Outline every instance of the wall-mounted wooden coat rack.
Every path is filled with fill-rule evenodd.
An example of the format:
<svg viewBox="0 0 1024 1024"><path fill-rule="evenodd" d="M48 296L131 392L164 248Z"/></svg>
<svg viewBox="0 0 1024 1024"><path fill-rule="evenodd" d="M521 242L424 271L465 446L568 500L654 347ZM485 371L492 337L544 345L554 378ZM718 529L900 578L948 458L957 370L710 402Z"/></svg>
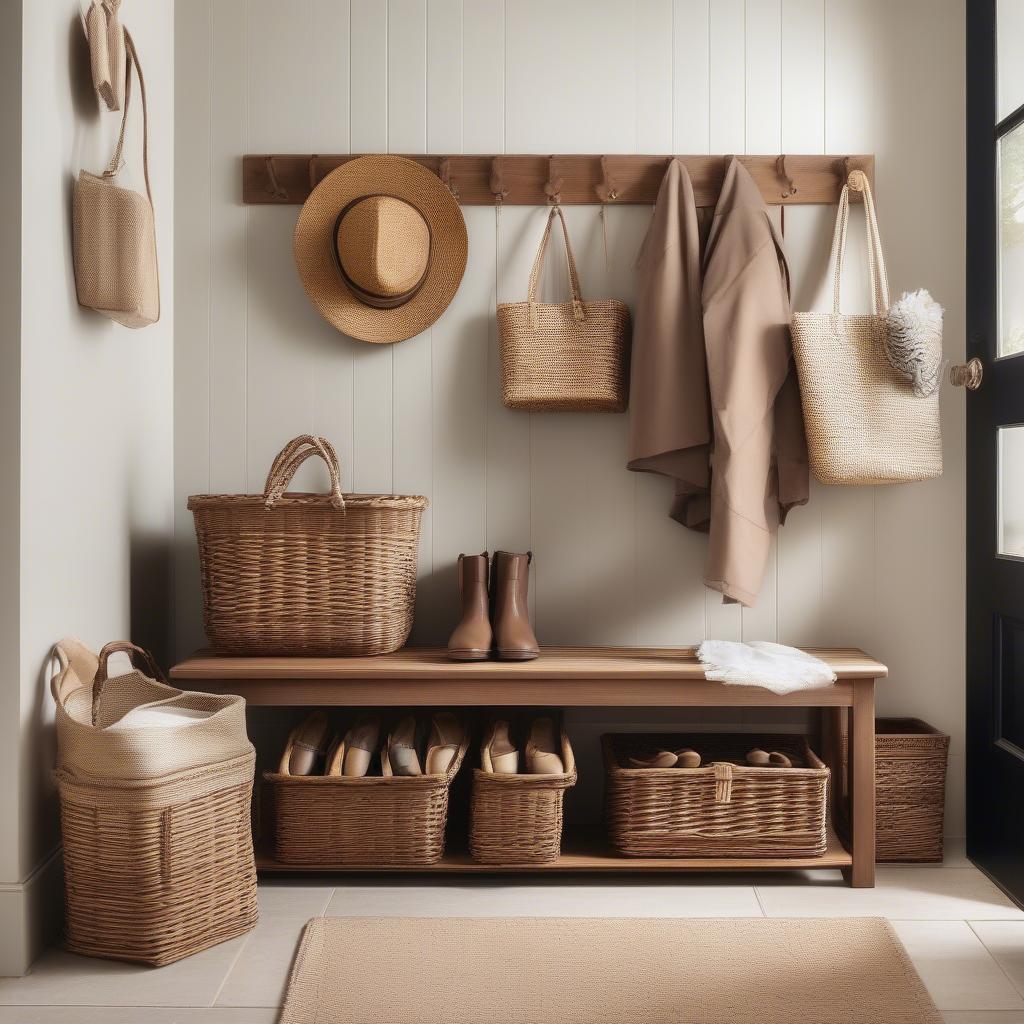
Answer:
<svg viewBox="0 0 1024 1024"><path fill-rule="evenodd" d="M573 205L602 203L654 204L670 155L415 155L407 156L439 175L462 205L544 205L553 201ZM745 156L739 157L760 188L766 204L835 204L850 170L861 168L874 183L874 156L812 155ZM243 156L242 185L243 202L250 204L301 204L324 175L357 155L262 155ZM687 165L698 206L714 206L731 156L678 156Z"/></svg>

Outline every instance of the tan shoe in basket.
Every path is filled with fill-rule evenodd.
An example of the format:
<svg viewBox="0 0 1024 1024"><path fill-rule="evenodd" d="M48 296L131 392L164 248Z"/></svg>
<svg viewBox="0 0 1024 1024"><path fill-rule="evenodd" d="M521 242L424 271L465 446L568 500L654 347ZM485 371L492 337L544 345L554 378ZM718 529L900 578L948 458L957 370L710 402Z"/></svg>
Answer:
<svg viewBox="0 0 1024 1024"><path fill-rule="evenodd" d="M769 752L756 748L747 753L746 760L748 765L756 767L766 767L789 768L793 767L791 760L785 755L776 751Z"/></svg>
<svg viewBox="0 0 1024 1024"><path fill-rule="evenodd" d="M413 716L406 716L400 720L398 724L390 733L381 754L383 776L418 776L423 774L421 763L416 744L417 738L417 722Z"/></svg>
<svg viewBox="0 0 1024 1024"><path fill-rule="evenodd" d="M346 745L341 773L344 777L365 777L368 773L374 754L378 747L380 735L380 719L376 716L364 716L359 718L350 730L346 738Z"/></svg>
<svg viewBox="0 0 1024 1024"><path fill-rule="evenodd" d="M511 737L510 723L505 720L495 721L489 742L481 749L481 762L484 771L499 774L519 774L519 752Z"/></svg>
<svg viewBox="0 0 1024 1024"><path fill-rule="evenodd" d="M690 748L682 748L676 751L664 750L658 750L646 755L639 756L630 756L628 759L630 767L643 769L658 768L698 768L701 764L701 755Z"/></svg>
<svg viewBox="0 0 1024 1024"><path fill-rule="evenodd" d="M455 715L449 712L440 712L433 715L426 753L426 775L442 775L446 773L455 759L464 739L463 727Z"/></svg>
<svg viewBox="0 0 1024 1024"><path fill-rule="evenodd" d="M293 776L307 776L317 774L322 770L330 729L330 724L325 712L319 710L310 714L293 732L290 739L291 749L288 764L288 773Z"/></svg>
<svg viewBox="0 0 1024 1024"><path fill-rule="evenodd" d="M537 719L533 722L529 738L526 743L525 754L527 774L565 774L565 766L562 760L559 736L553 720L547 717Z"/></svg>

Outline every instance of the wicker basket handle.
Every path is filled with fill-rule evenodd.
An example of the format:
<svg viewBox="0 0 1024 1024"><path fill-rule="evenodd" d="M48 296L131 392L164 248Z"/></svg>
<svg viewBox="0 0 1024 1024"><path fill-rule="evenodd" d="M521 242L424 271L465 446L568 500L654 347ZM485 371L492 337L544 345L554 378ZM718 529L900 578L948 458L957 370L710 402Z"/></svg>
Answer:
<svg viewBox="0 0 1024 1024"><path fill-rule="evenodd" d="M870 184L862 171L853 170L842 190L833 238L831 260L834 269L833 292L833 314L840 315L840 292L849 217L851 187L862 193L866 220L866 246L872 297L872 313L877 316L883 316L889 308L889 289L883 254Z"/></svg>
<svg viewBox="0 0 1024 1024"><path fill-rule="evenodd" d="M108 680L108 659L111 654L119 652L127 652L131 662L135 667L147 672L154 680L167 684L166 677L149 651L128 641L114 641L105 645L99 653L97 670L93 681L92 704L92 720L95 725L98 717L99 701L104 685Z"/></svg>
<svg viewBox="0 0 1024 1024"><path fill-rule="evenodd" d="M577 269L568 231L561 207L556 205L551 209L531 271L527 297L531 328L537 328L536 294L554 219L557 214L561 222L563 238L565 246L572 297L574 316L577 322L584 321L585 315Z"/></svg>
<svg viewBox="0 0 1024 1024"><path fill-rule="evenodd" d="M275 459L268 474L264 489L265 507L270 508L282 497L299 467L311 456L320 456L327 466L331 482L331 504L344 511L345 505L341 487L340 466L335 449L326 438L307 434L295 438L285 446Z"/></svg>

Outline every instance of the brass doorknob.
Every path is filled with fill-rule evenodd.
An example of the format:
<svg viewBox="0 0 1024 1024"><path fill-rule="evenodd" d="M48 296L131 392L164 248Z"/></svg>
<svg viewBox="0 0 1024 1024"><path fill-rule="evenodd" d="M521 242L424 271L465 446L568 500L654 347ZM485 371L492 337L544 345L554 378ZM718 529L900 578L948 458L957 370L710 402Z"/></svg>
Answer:
<svg viewBox="0 0 1024 1024"><path fill-rule="evenodd" d="M983 364L979 358L974 357L964 364L956 364L951 366L949 372L950 383L954 386L962 386L974 392L980 388L983 377Z"/></svg>

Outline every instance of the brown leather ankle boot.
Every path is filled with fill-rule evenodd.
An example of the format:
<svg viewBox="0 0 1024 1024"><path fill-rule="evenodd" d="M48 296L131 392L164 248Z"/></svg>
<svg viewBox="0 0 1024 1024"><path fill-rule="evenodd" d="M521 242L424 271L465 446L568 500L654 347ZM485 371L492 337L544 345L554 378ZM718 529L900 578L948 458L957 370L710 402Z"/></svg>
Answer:
<svg viewBox="0 0 1024 1024"><path fill-rule="evenodd" d="M493 567L492 598L493 612L492 617L497 653L500 660L520 661L535 659L539 653L539 647L529 620L527 602L530 564L532 560L532 552L521 554L498 551L494 554Z"/></svg>
<svg viewBox="0 0 1024 1024"><path fill-rule="evenodd" d="M477 555L459 555L458 568L462 618L450 638L448 645L448 655L450 659L460 661L486 660L490 655L493 644L493 633L489 615L488 586L488 553Z"/></svg>

